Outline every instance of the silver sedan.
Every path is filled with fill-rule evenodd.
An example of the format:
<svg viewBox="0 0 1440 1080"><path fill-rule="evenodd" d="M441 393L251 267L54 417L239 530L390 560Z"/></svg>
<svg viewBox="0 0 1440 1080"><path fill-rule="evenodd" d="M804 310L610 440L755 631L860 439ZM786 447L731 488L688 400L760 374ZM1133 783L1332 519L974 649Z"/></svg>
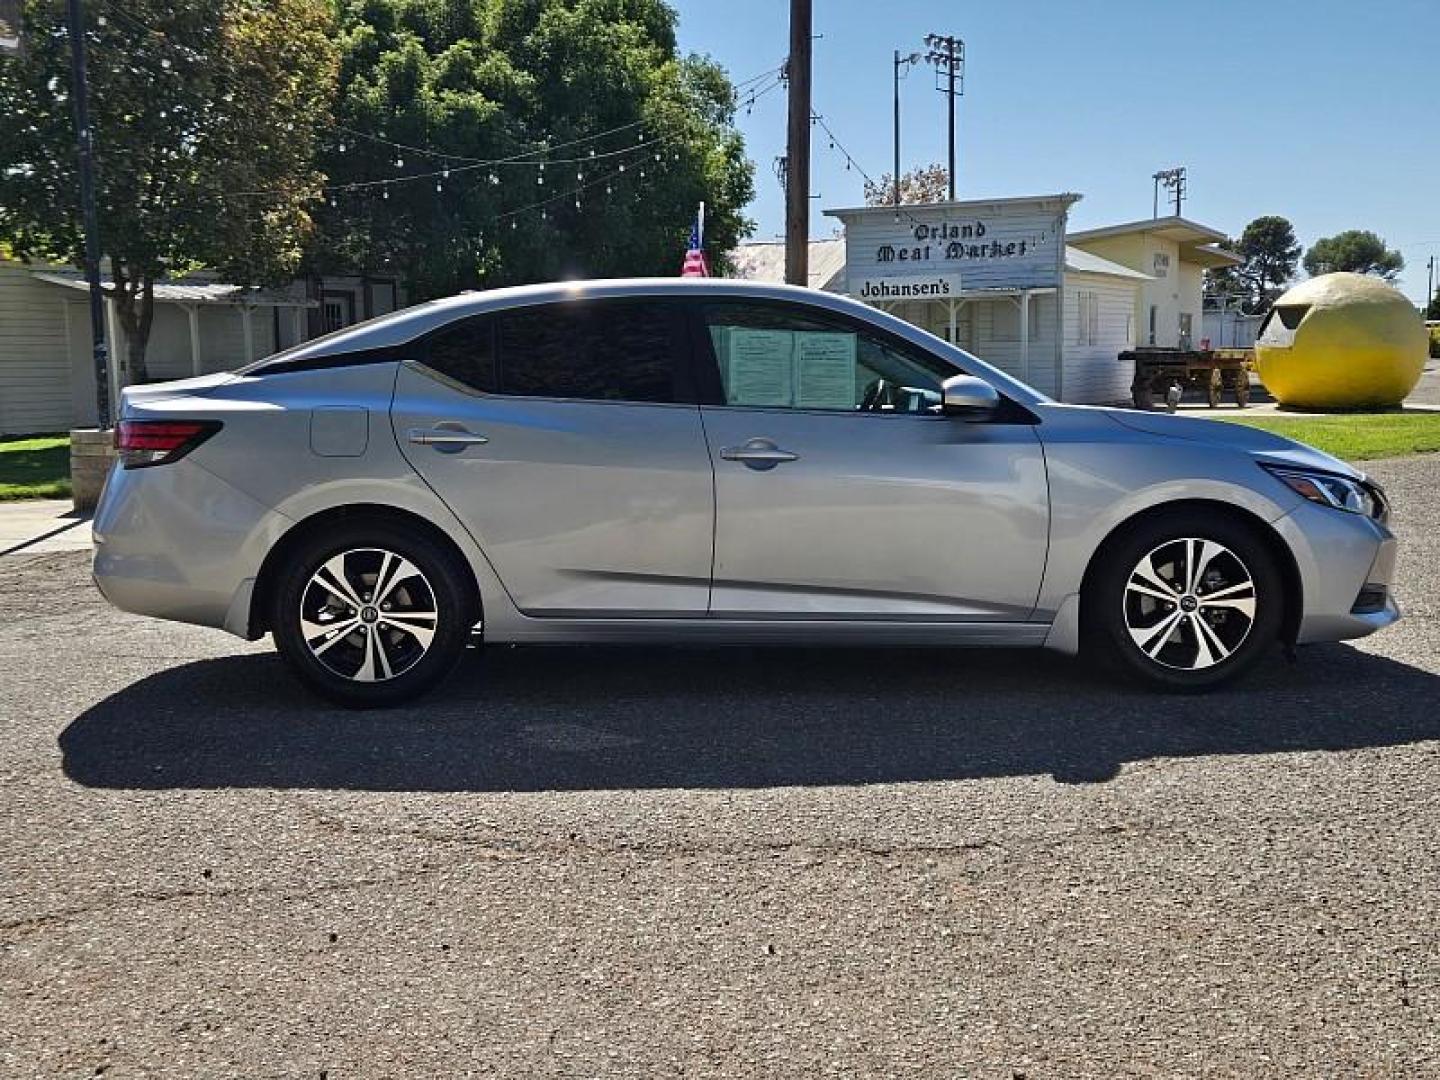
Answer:
<svg viewBox="0 0 1440 1080"><path fill-rule="evenodd" d="M1395 551L1383 492L1355 468L1295 442L1235 424L1057 403L961 350L887 314L830 293L722 281L637 280L557 284L469 294L421 305L317 339L236 372L124 391L118 454L95 519L94 579L108 600L126 611L217 627L252 640L269 631L296 676L324 696L351 705L391 705L437 685L472 643L796 643L1030 646L1094 654L1154 687L1201 690L1238 675L1274 646L1363 636L1399 618L1390 588Z"/></svg>

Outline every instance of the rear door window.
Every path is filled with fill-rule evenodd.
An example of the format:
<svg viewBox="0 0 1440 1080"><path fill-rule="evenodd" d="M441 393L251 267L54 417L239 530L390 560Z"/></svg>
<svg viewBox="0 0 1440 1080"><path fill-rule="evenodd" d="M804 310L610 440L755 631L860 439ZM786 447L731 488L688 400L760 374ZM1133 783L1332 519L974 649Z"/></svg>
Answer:
<svg viewBox="0 0 1440 1080"><path fill-rule="evenodd" d="M428 340L424 362L429 368L470 389L489 394L615 402L676 402L694 398L680 389L689 380L682 313L677 303L620 299L531 306L464 319L436 331Z"/></svg>
<svg viewBox="0 0 1440 1080"><path fill-rule="evenodd" d="M497 339L500 373L500 393L513 395L616 402L674 402L682 399L677 387L683 337L677 305L653 301L605 300L520 308L500 314Z"/></svg>

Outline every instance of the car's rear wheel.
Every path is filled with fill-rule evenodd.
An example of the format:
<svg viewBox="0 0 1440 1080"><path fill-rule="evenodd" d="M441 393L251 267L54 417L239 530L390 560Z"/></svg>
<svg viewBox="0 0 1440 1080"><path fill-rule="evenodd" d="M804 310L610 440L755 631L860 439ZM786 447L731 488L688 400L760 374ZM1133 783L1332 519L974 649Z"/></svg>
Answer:
<svg viewBox="0 0 1440 1080"><path fill-rule="evenodd" d="M1176 690L1206 690L1241 675L1275 645L1283 624L1286 601L1284 578L1268 545L1252 526L1224 515L1182 511L1153 518L1121 535L1107 547L1082 599L1090 641L1128 674L1153 687Z"/></svg>
<svg viewBox="0 0 1440 1080"><path fill-rule="evenodd" d="M354 522L302 540L290 556L275 589L270 623L277 648L297 676L311 689L335 702L354 707L390 706L426 693L451 672L465 647L475 618L472 592L453 556L436 542L387 522Z"/></svg>

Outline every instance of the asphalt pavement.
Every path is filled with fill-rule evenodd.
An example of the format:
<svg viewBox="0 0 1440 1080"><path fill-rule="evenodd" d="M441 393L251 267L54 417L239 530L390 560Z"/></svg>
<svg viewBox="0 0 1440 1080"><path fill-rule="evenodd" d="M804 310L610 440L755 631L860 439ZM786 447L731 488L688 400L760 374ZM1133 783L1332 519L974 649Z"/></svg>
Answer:
<svg viewBox="0 0 1440 1080"><path fill-rule="evenodd" d="M289 679L267 644L116 614L88 583L84 553L24 551L0 558L0 1068L3 1076L793 1076L1440 1075L1440 455L1372 464L1395 501L1404 622L1363 642L1305 648L1294 665L1277 655L1240 687L1207 697L1153 697L1044 653L777 649L503 649L475 655L443 690L413 710L355 715L316 704Z"/></svg>

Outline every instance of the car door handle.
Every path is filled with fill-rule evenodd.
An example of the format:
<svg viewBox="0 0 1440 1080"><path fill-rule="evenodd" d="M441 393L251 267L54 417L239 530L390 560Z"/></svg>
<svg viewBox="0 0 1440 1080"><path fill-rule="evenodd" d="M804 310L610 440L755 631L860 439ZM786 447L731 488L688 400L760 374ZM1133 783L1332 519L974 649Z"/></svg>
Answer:
<svg viewBox="0 0 1440 1080"><path fill-rule="evenodd" d="M720 452L721 459L732 461L738 461L753 469L762 470L772 469L778 464L796 461L800 455L782 449L770 440L759 438L752 438L740 447L723 447Z"/></svg>
<svg viewBox="0 0 1440 1080"><path fill-rule="evenodd" d="M442 447L462 448L466 446L487 444L489 440L485 435L470 432L462 428L450 428L439 427L430 429L416 428L409 429L407 436L410 442L417 445L426 445Z"/></svg>

